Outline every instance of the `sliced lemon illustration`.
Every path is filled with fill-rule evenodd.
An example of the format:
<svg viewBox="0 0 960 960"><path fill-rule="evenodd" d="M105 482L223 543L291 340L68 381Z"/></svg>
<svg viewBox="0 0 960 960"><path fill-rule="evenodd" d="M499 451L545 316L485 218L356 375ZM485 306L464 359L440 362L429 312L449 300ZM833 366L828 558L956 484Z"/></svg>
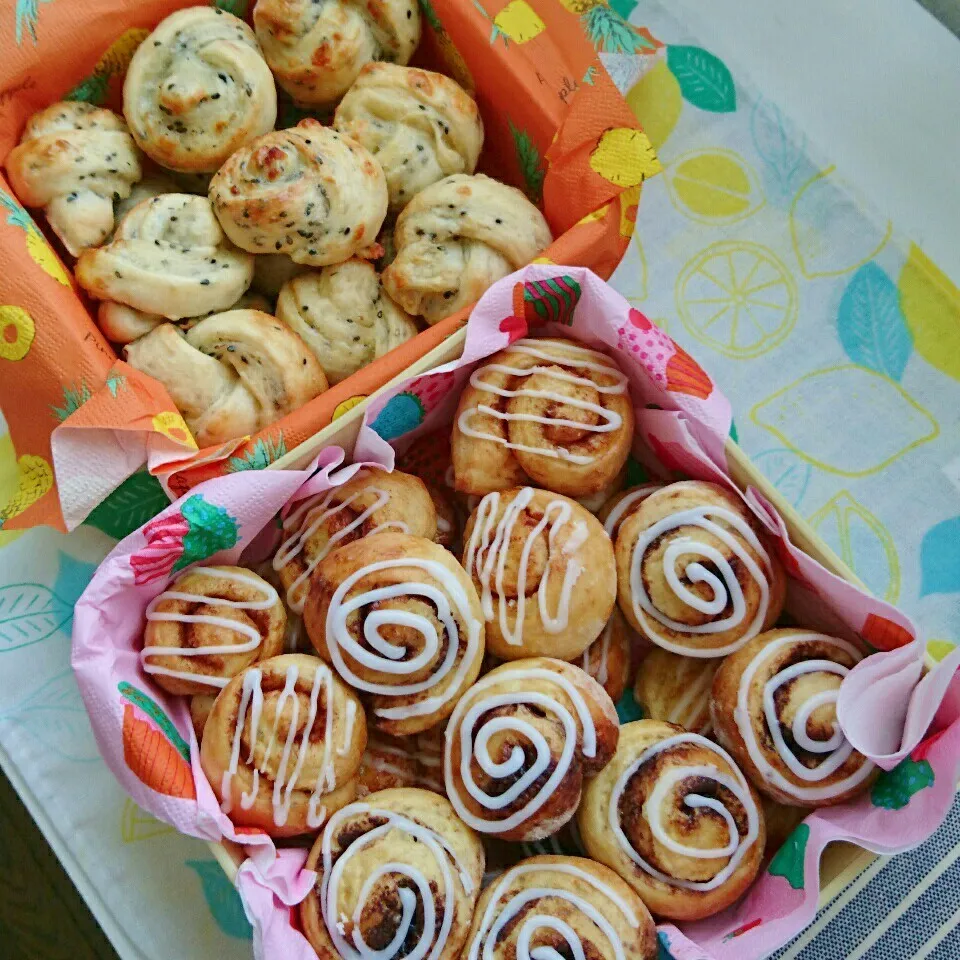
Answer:
<svg viewBox="0 0 960 960"><path fill-rule="evenodd" d="M617 186L632 187L660 172L662 168L648 137L643 131L626 127L610 128L602 134L590 158L590 167L602 177Z"/></svg>
<svg viewBox="0 0 960 960"><path fill-rule="evenodd" d="M144 811L129 798L125 798L121 815L120 832L123 843L129 844L176 832L174 828L160 821Z"/></svg>
<svg viewBox="0 0 960 960"><path fill-rule="evenodd" d="M739 154L729 150L712 149L684 154L666 168L665 176L671 202L681 212L695 220L711 224L729 224L745 219L762 207L765 201L757 174Z"/></svg>
<svg viewBox="0 0 960 960"><path fill-rule="evenodd" d="M745 241L721 241L712 245L693 258L683 269L676 282L675 297L678 314L684 326L694 338L724 355L736 359L753 358L772 350L788 336L796 323L798 312L798 296L796 283L784 264L767 248Z"/></svg>
<svg viewBox="0 0 960 960"><path fill-rule="evenodd" d="M680 116L683 104L681 90L678 82L668 67L665 58L661 60L638 80L626 95L626 101L637 118L655 148L661 147L673 131Z"/></svg>
<svg viewBox="0 0 960 960"><path fill-rule="evenodd" d="M20 306L2 305L0 309L0 359L17 362L24 359L32 346L35 336L35 324L30 314Z"/></svg>

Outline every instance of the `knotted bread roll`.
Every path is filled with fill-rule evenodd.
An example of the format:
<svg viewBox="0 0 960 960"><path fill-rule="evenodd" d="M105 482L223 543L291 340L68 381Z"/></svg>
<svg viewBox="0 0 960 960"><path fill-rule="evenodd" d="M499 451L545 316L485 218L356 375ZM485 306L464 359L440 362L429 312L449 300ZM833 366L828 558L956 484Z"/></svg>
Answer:
<svg viewBox="0 0 960 960"><path fill-rule="evenodd" d="M409 314L422 315L431 325L477 300L491 284L533 260L553 239L542 213L518 190L485 176L456 174L427 187L405 207L395 226L396 257L383 273L383 282L388 292Z"/></svg>
<svg viewBox="0 0 960 960"><path fill-rule="evenodd" d="M320 362L330 382L336 384L417 334L416 324L382 289L380 279L372 265L363 260L352 259L345 262L295 277L282 288L277 305L277 316L301 336Z"/></svg>
<svg viewBox="0 0 960 960"><path fill-rule="evenodd" d="M86 248L100 246L115 228L114 203L128 196L132 187L142 176L140 154L123 121L110 111L82 102L59 102L34 115L27 124L20 143L8 156L6 164L12 187L21 201L28 207L43 207L50 225L71 255L77 256Z"/></svg>
<svg viewBox="0 0 960 960"><path fill-rule="evenodd" d="M370 63L365 66L337 109L333 123L337 129L350 135L375 155L386 173L391 210L398 211L421 190L449 175L475 171L483 141L483 125L475 102L454 80L437 73L385 63Z"/></svg>
<svg viewBox="0 0 960 960"><path fill-rule="evenodd" d="M364 65L373 61L384 61L405 64L410 60L419 42L421 29L420 13L416 0L369 0L365 4L348 0L259 0L254 10L254 25L265 56L279 83L299 103L310 105L334 103L347 91Z"/></svg>
<svg viewBox="0 0 960 960"><path fill-rule="evenodd" d="M124 84L124 113L135 140L144 152L164 167L186 172L211 172L217 170L228 156L246 143L274 127L277 109L274 80L261 54L253 31L241 20L216 8L195 6L173 13L162 22L135 51Z"/></svg>
<svg viewBox="0 0 960 960"><path fill-rule="evenodd" d="M304 405L327 388L324 372L300 338L275 318L255 310L236 310L203 318L184 334L172 324L163 324L125 348L126 362L163 383L184 417L200 447L252 434Z"/></svg>
<svg viewBox="0 0 960 960"><path fill-rule="evenodd" d="M226 309L237 301L250 285L253 273L253 257L234 248L225 237L206 198L183 194L166 194L140 203L122 221L110 245L83 252L76 266L77 280L94 298L122 303L141 311L175 319Z"/></svg>
<svg viewBox="0 0 960 960"><path fill-rule="evenodd" d="M369 152L353 140L308 117L294 128L272 132L233 154L212 179L209 195L224 231L241 248L256 253L286 253L294 262L320 266L341 262L355 255L373 260L381 252L375 241L387 212L387 188L383 170Z"/></svg>

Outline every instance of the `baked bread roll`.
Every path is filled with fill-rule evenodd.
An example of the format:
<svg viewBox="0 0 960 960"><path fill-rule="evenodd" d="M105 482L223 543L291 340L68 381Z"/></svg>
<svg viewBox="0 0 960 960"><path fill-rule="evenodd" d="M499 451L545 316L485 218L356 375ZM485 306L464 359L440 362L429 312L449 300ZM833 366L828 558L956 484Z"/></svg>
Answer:
<svg viewBox="0 0 960 960"><path fill-rule="evenodd" d="M627 882L656 916L676 920L696 920L715 914L737 900L757 877L764 851L765 831L760 803L731 757L711 741L670 724L652 720L640 720L621 726L619 744L611 762L586 785L578 816L581 836L591 858L609 866Z"/></svg>
<svg viewBox="0 0 960 960"><path fill-rule="evenodd" d="M477 906L470 935L462 955L465 960L536 960L567 956L595 960L656 960L658 954L657 933L649 911L631 888L609 868L584 858L548 855L531 857L507 869L485 889Z"/></svg>
<svg viewBox="0 0 960 960"><path fill-rule="evenodd" d="M634 697L645 718L669 722L695 733L707 736L713 731L710 710L711 688L714 676L722 661L718 659L707 659L682 656L654 647L646 653L639 666L634 684Z"/></svg>
<svg viewBox="0 0 960 960"><path fill-rule="evenodd" d="M632 643L631 631L618 608L614 605L609 620L600 635L574 662L601 685L616 705L627 689L631 677Z"/></svg>
<svg viewBox="0 0 960 960"><path fill-rule="evenodd" d="M725 660L714 678L710 708L717 737L732 753L759 790L780 803L810 808L840 804L864 791L879 771L874 764L852 747L845 737L837 719L836 705L842 680L862 657L856 647L845 640L798 629L783 629L764 632Z"/></svg>
<svg viewBox="0 0 960 960"><path fill-rule="evenodd" d="M124 113L134 138L143 151L161 166L183 172L214 172L236 150L274 127L277 111L276 88L252 30L241 20L215 7L193 6L171 14L137 47L126 75L123 93Z"/></svg>
<svg viewBox="0 0 960 960"><path fill-rule="evenodd" d="M252 286L256 291L275 301L278 297L281 289L288 281L310 269L308 266L296 263L287 256L282 254L259 254L254 259L254 276Z"/></svg>
<svg viewBox="0 0 960 960"><path fill-rule="evenodd" d="M433 501L437 517L437 533L433 540L458 556L462 555L461 544L462 536L462 520L453 497L446 486L442 487L426 482L427 489Z"/></svg>
<svg viewBox="0 0 960 960"><path fill-rule="evenodd" d="M461 696L479 675L484 649L484 628L479 599L469 578L450 553L430 540L402 533L386 532L342 546L326 556L312 576L304 615L304 625L317 652L332 665L343 680L365 695L370 707L370 723L380 730L396 736L424 731L446 719Z"/></svg>
<svg viewBox="0 0 960 960"><path fill-rule="evenodd" d="M383 279L388 292L409 314L422 316L432 325L476 301L493 283L530 262L553 241L546 219L521 191L483 175L454 174L425 188L408 203L398 218L394 234L397 251L395 258L384 271Z"/></svg>
<svg viewBox="0 0 960 960"><path fill-rule="evenodd" d="M273 317L255 310L237 310L205 317L184 333L172 324L162 324L125 348L125 358L131 365L161 382L185 419L200 447L251 435L307 403L327 388L322 369L298 336Z"/></svg>
<svg viewBox="0 0 960 960"><path fill-rule="evenodd" d="M253 257L237 249L226 239L206 198L183 194L166 194L140 203L126 215L111 242L104 247L84 251L76 265L77 280L86 291L99 300L119 302L148 314L159 314L169 319L179 319L217 310L224 310L237 301L250 285L253 269Z"/></svg>
<svg viewBox="0 0 960 960"><path fill-rule="evenodd" d="M619 604L629 623L644 637L666 650L686 656L711 658L726 656L775 623L783 607L786 579L781 565L768 545L759 523L736 496L716 484L684 480L665 487L644 499L634 513L621 522L615 545Z"/></svg>
<svg viewBox="0 0 960 960"><path fill-rule="evenodd" d="M298 503L283 519L282 540L271 563L285 588L287 605L295 613L303 613L313 573L325 557L335 549L370 535L390 531L431 539L436 535L436 516L432 501L423 482L417 477L398 471L388 472L371 468L359 470L349 481L336 488L310 496Z"/></svg>
<svg viewBox="0 0 960 960"><path fill-rule="evenodd" d="M274 837L292 836L316 830L335 812L355 798L356 776L366 742L366 725L363 710L354 693L336 678L323 662L312 656L290 654L270 658L236 676L219 695L205 725L201 747L201 765L218 800L235 825L257 827Z"/></svg>
<svg viewBox="0 0 960 960"><path fill-rule="evenodd" d="M294 128L272 132L234 153L212 179L209 196L225 233L241 248L254 253L283 253L296 262L316 266L339 263L355 256L374 260L380 251L375 241L387 211L387 190L383 170L369 152L350 138L307 117Z"/></svg>
<svg viewBox="0 0 960 960"><path fill-rule="evenodd" d="M448 801L424 790L386 789L335 813L312 849L305 867L317 871L317 882L299 909L305 934L321 960L396 960L428 957L432 960L459 960L470 926L484 872L485 858L480 840L458 820Z"/></svg>
<svg viewBox="0 0 960 960"><path fill-rule="evenodd" d="M472 495L529 483L577 498L608 487L626 462L633 439L634 415L626 377L611 358L567 339L521 339L486 360L474 370L460 398L450 442L455 489Z"/></svg>
<svg viewBox="0 0 960 960"><path fill-rule="evenodd" d="M553 834L572 818L579 804L585 779L597 774L608 763L616 748L619 728L615 706L599 684L574 665L547 658L534 658L502 665L491 671L464 694L446 725L445 736L444 777L447 795L464 823L481 833L515 841L537 840Z"/></svg>
<svg viewBox="0 0 960 960"><path fill-rule="evenodd" d="M647 483L631 487L616 493L606 500L598 511L597 516L612 541L616 541L621 524L638 509L641 503L653 493L662 488L663 484L653 483Z"/></svg>
<svg viewBox="0 0 960 960"><path fill-rule="evenodd" d="M546 491L526 487L485 496L469 519L464 534L465 547L463 565L477 587L487 623L487 645L492 654L506 661L548 655L568 661L578 657L604 630L615 604L615 571L612 546L598 521L575 501Z"/></svg>
<svg viewBox="0 0 960 960"><path fill-rule="evenodd" d="M197 739L198 745L202 740L203 732L216 699L216 694L196 694L190 697L189 709L191 721Z"/></svg>
<svg viewBox="0 0 960 960"><path fill-rule="evenodd" d="M159 686L174 694L201 694L225 687L231 678L254 663L282 653L287 614L275 588L249 569L232 566L199 566L186 571L146 607L146 624L140 656L143 669Z"/></svg>
<svg viewBox="0 0 960 960"><path fill-rule="evenodd" d="M336 109L333 125L370 150L383 167L387 181L391 211L398 212L422 189L452 174L474 173L483 143L483 125L475 102L455 81L438 73L386 63L368 63Z"/></svg>
<svg viewBox="0 0 960 960"><path fill-rule="evenodd" d="M33 115L27 123L19 144L7 156L6 167L13 190L26 207L43 207L51 227L71 255L77 256L85 249L101 245L113 231L115 223L115 203L129 196L132 188L142 177L141 156L123 120L110 111L84 102L58 102Z"/></svg>
<svg viewBox="0 0 960 960"><path fill-rule="evenodd" d="M412 56L420 39L421 25L420 12L416 0L371 0L364 4L335 0L319 3L308 0L259 0L254 9L254 26L268 62L280 85L301 105L330 105L342 97L354 82L365 64L376 61L406 64Z"/></svg>
<svg viewBox="0 0 960 960"><path fill-rule="evenodd" d="M417 334L415 322L384 291L374 267L366 261L354 258L340 264L333 265L295 277L281 289L277 304L277 316L301 336L321 364L331 385L338 383Z"/></svg>
<svg viewBox="0 0 960 960"><path fill-rule="evenodd" d="M393 737L370 730L366 747L357 776L357 798L362 800L369 795L383 790L419 786L420 770L414 751L411 737Z"/></svg>
<svg viewBox="0 0 960 960"><path fill-rule="evenodd" d="M153 171L146 173L140 181L133 185L128 196L114 203L114 217L117 227L121 223L128 213L141 202L166 194L189 192L182 190L172 176L166 173ZM112 232L109 239L113 239Z"/></svg>

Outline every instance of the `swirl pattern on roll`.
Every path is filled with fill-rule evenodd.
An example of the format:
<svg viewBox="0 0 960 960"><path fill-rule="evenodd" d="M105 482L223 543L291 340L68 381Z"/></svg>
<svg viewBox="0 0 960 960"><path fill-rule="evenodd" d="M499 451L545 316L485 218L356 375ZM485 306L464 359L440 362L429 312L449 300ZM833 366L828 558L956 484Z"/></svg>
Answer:
<svg viewBox="0 0 960 960"><path fill-rule="evenodd" d="M196 6L175 12L162 21L135 51L124 84L124 113L136 143L160 166L183 172L213 172L238 148L273 128L277 111L276 91L272 75L260 51L253 31L241 20L217 8Z"/></svg>
<svg viewBox="0 0 960 960"><path fill-rule="evenodd" d="M601 686L575 666L547 658L534 658L498 666L473 686L460 700L445 729L444 779L448 796L462 820L478 832L511 840L534 840L549 836L571 819L579 803L584 779L605 767L617 746L618 724L615 707Z"/></svg>
<svg viewBox="0 0 960 960"><path fill-rule="evenodd" d="M353 256L374 260L381 253L376 238L387 212L387 189L383 170L370 153L350 138L307 118L293 128L269 133L234 153L211 179L209 196L223 229L235 244L248 252L285 254L298 263L321 266L343 262Z"/></svg>
<svg viewBox="0 0 960 960"><path fill-rule="evenodd" d="M624 693L630 680L631 672L633 635L618 608L614 605L610 618L597 639L585 649L579 659L574 662L601 685L614 703L618 702Z"/></svg>
<svg viewBox="0 0 960 960"><path fill-rule="evenodd" d="M765 632L724 662L714 679L711 711L719 739L732 751L760 791L782 803L813 807L840 804L864 790L878 771L874 764L852 748L839 724L836 707L842 681L861 658L861 652L849 641L816 633L790 629Z"/></svg>
<svg viewBox="0 0 960 960"><path fill-rule="evenodd" d="M312 850L305 866L318 872L318 882L301 907L302 927L321 960L398 960L415 957L424 960L456 960L467 937L484 870L484 850L475 835L458 820L446 799L418 789L388 789L334 813Z"/></svg>
<svg viewBox="0 0 960 960"><path fill-rule="evenodd" d="M545 218L521 191L482 175L454 174L427 187L411 199L398 218L394 233L397 254L383 274L384 284L391 295L410 315L422 315L431 325L475 302L493 283L530 262L550 244L553 238Z"/></svg>
<svg viewBox="0 0 960 960"><path fill-rule="evenodd" d="M634 684L634 698L643 711L643 717L672 723L692 732L707 736L712 730L710 707L712 682L722 660L697 658L674 654L660 648L654 648L648 651L639 665Z"/></svg>
<svg viewBox="0 0 960 960"><path fill-rule="evenodd" d="M673 653L694 657L723 657L733 652L774 623L782 610L786 581L777 557L768 551L759 523L733 494L715 484L683 480L652 493L621 523L615 546L620 607L632 626L653 643Z"/></svg>
<svg viewBox="0 0 960 960"><path fill-rule="evenodd" d="M317 651L332 664L341 678L368 697L374 726L396 736L425 730L449 716L459 698L478 676L484 652L484 629L479 599L469 578L448 552L430 540L402 533L386 532L345 545L326 556L313 574L303 622Z"/></svg>
<svg viewBox="0 0 960 960"><path fill-rule="evenodd" d="M384 169L387 180L391 211L398 212L422 190L449 175L475 172L483 141L483 125L475 102L456 82L439 73L384 63L371 63L366 66L337 108L333 124L337 129L351 136L373 153Z"/></svg>
<svg viewBox="0 0 960 960"><path fill-rule="evenodd" d="M42 207L52 228L71 255L78 256L84 249L100 246L113 231L115 222L114 204L129 196L132 188L142 177L141 156L123 121L109 110L81 102L59 102L30 117L19 143L7 156L6 167L12 187L20 200L28 207Z"/></svg>
<svg viewBox="0 0 960 960"><path fill-rule="evenodd" d="M483 362L471 374L468 387L462 393L454 423L451 445L456 490L477 495L528 483L578 498L607 488L625 465L633 438L634 416L625 375L608 356L565 339L523 339Z"/></svg>

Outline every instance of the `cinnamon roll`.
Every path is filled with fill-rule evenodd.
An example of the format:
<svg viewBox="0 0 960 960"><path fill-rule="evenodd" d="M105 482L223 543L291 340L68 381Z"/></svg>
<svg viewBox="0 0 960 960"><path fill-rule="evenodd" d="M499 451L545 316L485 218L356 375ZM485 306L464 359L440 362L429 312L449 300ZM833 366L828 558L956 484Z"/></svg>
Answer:
<svg viewBox="0 0 960 960"><path fill-rule="evenodd" d="M591 857L612 868L632 887L655 916L676 920L696 920L715 914L738 899L757 876L764 852L765 828L759 802L731 756L709 740L674 725L652 720L640 720L622 726L617 751L609 765L587 784L578 816L581 835Z"/></svg>
<svg viewBox="0 0 960 960"><path fill-rule="evenodd" d="M190 699L189 709L191 721L197 739L198 745L202 740L203 732L216 699L216 694L195 694Z"/></svg>
<svg viewBox="0 0 960 960"><path fill-rule="evenodd" d="M252 253L285 254L298 263L320 266L339 263L355 256L374 260L380 251L375 241L387 211L387 188L382 168L363 146L307 117L294 128L272 132L236 151L211 179L209 196L223 229L237 246Z"/></svg>
<svg viewBox="0 0 960 960"><path fill-rule="evenodd" d="M14 192L27 207L43 207L51 227L71 255L78 256L82 250L101 245L113 231L115 222L115 202L122 202L142 176L141 155L122 120L109 110L81 102L58 102L33 115L27 123L20 141L7 157L6 167Z"/></svg>
<svg viewBox="0 0 960 960"><path fill-rule="evenodd" d="M361 800L378 791L397 788L416 787L420 785L420 770L415 753L409 747L410 737L392 737L372 730L368 736L367 743L357 775L357 798Z"/></svg>
<svg viewBox="0 0 960 960"><path fill-rule="evenodd" d="M615 544L619 604L628 621L642 636L666 650L686 656L710 658L726 656L775 623L783 607L786 580L781 565L767 545L759 523L733 494L715 484L684 480L652 493L621 523Z"/></svg>
<svg viewBox="0 0 960 960"><path fill-rule="evenodd" d="M449 552L427 539L402 533L386 532L341 546L322 561L313 574L304 615L305 627L316 649L348 684L365 694L371 709L371 723L383 732L399 735L423 731L447 718L462 695L478 676L484 651L484 629L479 599L470 579Z"/></svg>
<svg viewBox="0 0 960 960"><path fill-rule="evenodd" d="M174 694L199 694L225 687L230 679L255 662L281 654L286 624L286 613L277 591L253 571L233 566L192 567L147 605L145 630L140 658L143 670L161 687Z"/></svg>
<svg viewBox="0 0 960 960"><path fill-rule="evenodd" d="M631 632L618 608L614 606L609 619L598 638L574 662L601 685L615 704L623 695L629 683L631 672L632 641Z"/></svg>
<svg viewBox="0 0 960 960"><path fill-rule="evenodd" d="M478 832L516 841L536 840L551 835L571 819L579 805L585 778L596 775L609 761L616 747L619 727L615 707L601 686L576 666L548 658L534 658L498 666L474 685L459 701L445 729L444 777L447 795L463 821Z"/></svg>
<svg viewBox="0 0 960 960"><path fill-rule="evenodd" d="M851 747L838 723L836 707L842 680L861 659L861 652L849 641L799 629L780 629L763 633L724 661L713 682L711 712L718 739L728 748L760 791L780 803L809 808L841 804L865 790L878 772L874 764Z"/></svg>
<svg viewBox="0 0 960 960"><path fill-rule="evenodd" d="M142 150L163 167L184 172L213 172L237 149L273 128L277 113L276 86L251 29L243 21L217 8L196 6L172 13L140 44L132 58L124 84L124 113L134 138Z"/></svg>
<svg viewBox="0 0 960 960"><path fill-rule="evenodd" d="M476 368L462 394L454 422L451 445L456 490L471 494L482 494L529 482L571 497L582 497L606 488L623 468L633 439L634 417L626 377L611 358L565 339L520 339Z"/></svg>
<svg viewBox="0 0 960 960"><path fill-rule="evenodd" d="M398 212L424 188L452 174L474 174L483 142L483 126L476 103L455 81L439 73L381 62L367 64L336 109L334 127L352 137L372 152L383 167L387 180L391 211Z"/></svg>
<svg viewBox="0 0 960 960"><path fill-rule="evenodd" d="M710 712L711 685L721 661L717 659L706 659L680 656L659 648L653 648L644 657L639 666L634 684L634 697L646 718L673 723L689 731L706 736L713 730Z"/></svg>
<svg viewBox="0 0 960 960"><path fill-rule="evenodd" d="M615 577L612 546L597 520L573 500L542 490L526 487L501 493L495 492L484 497L468 521L464 534L465 548L463 565L478 587L487 624L487 643L494 656L511 660L550 654L559 659L574 660L602 633L615 605Z"/></svg>
<svg viewBox="0 0 960 960"><path fill-rule="evenodd" d="M319 658L291 653L262 661L234 678L218 696L206 724L201 745L201 765L218 800L235 825L256 827L275 837L293 836L318 829L331 814L348 803L356 796L356 776L366 742L365 714L356 696Z"/></svg>
<svg viewBox="0 0 960 960"><path fill-rule="evenodd" d="M598 518L612 541L616 542L621 524L629 517L633 515L645 499L662 488L663 484L653 483L646 483L631 487L613 494L610 498L605 501L597 513Z"/></svg>
<svg viewBox="0 0 960 960"><path fill-rule="evenodd" d="M462 527L461 518L455 502L452 497L448 495L449 488L442 487L427 483L427 489L433 501L437 517L437 531L435 541L457 555L460 554Z"/></svg>
<svg viewBox="0 0 960 960"><path fill-rule="evenodd" d="M333 550L364 537L389 531L400 532L430 539L436 535L437 521L432 499L419 478L397 471L390 473L376 469L363 469L346 483L327 492L313 495L299 502L283 519L282 541L271 563L286 590L286 600L291 611L302 615L306 602L311 576L323 559Z"/></svg>
<svg viewBox="0 0 960 960"><path fill-rule="evenodd" d="M478 904L468 942L462 954L464 960L545 960L549 958L572 957L584 960L655 960L658 955L657 933L648 909L629 886L608 867L584 858L563 856L534 856L509 868L485 889Z"/></svg>
<svg viewBox="0 0 960 960"><path fill-rule="evenodd" d="M485 857L479 839L459 821L447 800L429 792L410 788L384 790L335 812L311 851L305 867L317 871L317 882L299 909L305 934L321 960L396 960L428 957L432 960L457 960L467 936L484 872Z"/></svg>

